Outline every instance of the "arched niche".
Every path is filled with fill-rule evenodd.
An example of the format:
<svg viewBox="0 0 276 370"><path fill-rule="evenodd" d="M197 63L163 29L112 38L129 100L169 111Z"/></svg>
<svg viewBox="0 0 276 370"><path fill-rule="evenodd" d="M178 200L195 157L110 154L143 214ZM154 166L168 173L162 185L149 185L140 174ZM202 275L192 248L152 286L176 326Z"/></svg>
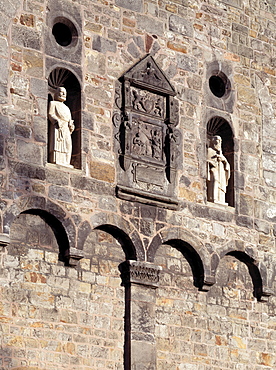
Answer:
<svg viewBox="0 0 276 370"><path fill-rule="evenodd" d="M31 248L35 245L39 248L51 249L58 252L59 260L66 263L69 255L70 246L67 234L61 222L54 216L48 212L40 209L30 209L20 213L14 220L11 226L10 237L13 248L16 246L27 250L30 246ZM15 239L17 243L14 243Z"/></svg>
<svg viewBox="0 0 276 370"><path fill-rule="evenodd" d="M72 118L74 121L75 128L71 135L72 143L72 154L70 163L74 168L81 169L81 87L79 82L76 76L72 72L65 68L57 67L50 74L48 80L48 105L54 98L55 91L59 87L64 87L67 92L67 97L65 103L69 108L71 112ZM48 118L48 163L54 163L53 156L53 126Z"/></svg>
<svg viewBox="0 0 276 370"><path fill-rule="evenodd" d="M261 300L263 291L263 287L261 275L259 269L256 265L254 259L246 254L246 253L238 251L232 251L234 252L229 252L227 255L235 257L235 258L241 262L242 262L247 266L248 272L252 280L253 288L253 295L257 300Z"/></svg>
<svg viewBox="0 0 276 370"><path fill-rule="evenodd" d="M137 260L137 256L136 252L135 247L129 236L122 230L115 226L111 225L103 225L96 227L95 230L101 230L109 234L118 241L125 254L126 261L127 260Z"/></svg>
<svg viewBox="0 0 276 370"><path fill-rule="evenodd" d="M232 251L225 254L220 261L216 274L216 279L217 283L213 288L212 286L210 293L213 290L221 289L223 294L230 300L234 299L251 300L255 297L260 302L263 298L263 285L261 275L258 267L255 263L254 259L244 252L240 251ZM218 296L220 296L219 292L212 292Z"/></svg>
<svg viewBox="0 0 276 370"><path fill-rule="evenodd" d="M234 137L232 129L230 125L227 120L219 116L214 116L208 121L207 126L207 147L211 146L210 145L211 138L215 136L220 136L222 140L222 153L226 158L230 166L230 176L226 190L225 201L229 206L234 207L235 202L234 185L234 176L235 172L234 163Z"/></svg>
<svg viewBox="0 0 276 370"><path fill-rule="evenodd" d="M193 247L188 243L182 240L178 239L171 239L160 245L155 254L154 259L154 263L159 266L162 266L163 270L163 274L161 271L161 277L165 272L165 275L171 274L171 279L176 281L175 282L177 286L177 281L179 281L181 285L178 287L187 288L191 288L191 283L197 288L201 290L203 286L204 282L204 269L202 261L199 255ZM186 280L186 284L182 284Z"/></svg>

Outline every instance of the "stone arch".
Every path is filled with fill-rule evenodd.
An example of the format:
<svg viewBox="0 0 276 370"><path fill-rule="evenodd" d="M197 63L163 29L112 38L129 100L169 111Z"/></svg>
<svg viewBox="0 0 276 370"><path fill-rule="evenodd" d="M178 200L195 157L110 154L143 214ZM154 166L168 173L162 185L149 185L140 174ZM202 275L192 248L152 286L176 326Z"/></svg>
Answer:
<svg viewBox="0 0 276 370"><path fill-rule="evenodd" d="M145 261L145 250L142 242L140 237L138 233L135 229L129 222L122 218L114 214L97 213L91 217L91 229L104 231L108 233L114 237L121 244L122 248L126 255L126 259L131 260ZM87 235L89 234L87 231Z"/></svg>
<svg viewBox="0 0 276 370"><path fill-rule="evenodd" d="M3 216L3 228L4 234L9 235L11 225L17 216L21 214L31 214L39 216L50 226L55 236L59 246L60 256L60 260L66 262L70 254L70 249L75 248L76 231L74 223L62 208L48 199L43 197L21 197L18 201L12 204L6 211Z"/></svg>
<svg viewBox="0 0 276 370"><path fill-rule="evenodd" d="M210 286L215 282L213 265L217 265L218 255L210 248L206 248L200 240L189 232L185 230L176 227L174 228L167 228L160 231L152 240L147 252L147 259L149 262L153 262L157 249L163 244L167 244L179 250L187 260L191 267L193 273L194 285L201 290L209 290Z"/></svg>
<svg viewBox="0 0 276 370"><path fill-rule="evenodd" d="M260 265L256 260L254 251L252 249L245 251L241 249L237 250L231 249L230 245L226 245L220 252L220 261L226 256L231 256L235 258L246 265L253 284L253 296L259 301L266 301L271 294L270 290L266 287L267 281L267 273L264 265ZM216 272L219 264L219 262L216 267Z"/></svg>

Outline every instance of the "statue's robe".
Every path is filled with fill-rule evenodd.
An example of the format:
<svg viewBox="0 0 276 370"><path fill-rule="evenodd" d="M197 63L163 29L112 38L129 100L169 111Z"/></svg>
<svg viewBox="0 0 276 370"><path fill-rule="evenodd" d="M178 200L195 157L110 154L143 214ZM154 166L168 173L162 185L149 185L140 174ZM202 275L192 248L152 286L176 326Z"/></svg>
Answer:
<svg viewBox="0 0 276 370"><path fill-rule="evenodd" d="M217 151L209 146L208 151L208 155L207 162L208 166L207 171L207 197L209 201L225 204L225 198L226 190L230 176L230 166L227 160L223 155L221 151Z"/></svg>
<svg viewBox="0 0 276 370"><path fill-rule="evenodd" d="M65 165L70 165L71 156L72 152L72 146L71 133L74 128L70 110L63 102L57 101L51 101L49 105L49 110L48 115L49 119L53 125L53 134L51 135L50 150L51 158L51 162L58 164Z"/></svg>

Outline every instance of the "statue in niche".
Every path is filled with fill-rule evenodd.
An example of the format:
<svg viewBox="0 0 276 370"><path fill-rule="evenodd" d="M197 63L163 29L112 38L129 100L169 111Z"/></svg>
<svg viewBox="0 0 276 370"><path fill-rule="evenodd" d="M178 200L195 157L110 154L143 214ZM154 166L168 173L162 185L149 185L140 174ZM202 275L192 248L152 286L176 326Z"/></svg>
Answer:
<svg viewBox="0 0 276 370"><path fill-rule="evenodd" d="M222 152L222 140L220 136L216 135L211 138L210 142L210 146L208 147L207 160L208 169L207 170L207 200L211 202L227 205L225 202L225 198L226 190L230 176L230 166L227 160L224 156Z"/></svg>
<svg viewBox="0 0 276 370"><path fill-rule="evenodd" d="M54 101L51 101L49 105L48 117L51 123L53 128L53 132L50 139L50 150L51 162L57 164L64 165L62 166L73 167L70 165L72 150L72 144L71 135L75 128L72 118L70 109L63 103L66 99L67 93L65 87L58 87L55 93L54 97Z"/></svg>

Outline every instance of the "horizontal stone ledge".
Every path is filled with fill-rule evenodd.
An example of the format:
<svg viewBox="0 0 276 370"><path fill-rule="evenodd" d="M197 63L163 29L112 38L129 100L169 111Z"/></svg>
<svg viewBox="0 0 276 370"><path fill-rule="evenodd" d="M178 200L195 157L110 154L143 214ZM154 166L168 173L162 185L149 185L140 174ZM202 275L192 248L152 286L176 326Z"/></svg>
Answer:
<svg viewBox="0 0 276 370"><path fill-rule="evenodd" d="M162 196L164 195L155 194L147 192L137 189L126 187L119 185L117 185L116 190L117 197L121 199L131 201L135 201L141 203L160 207L175 210L179 209L178 208L178 200L172 197Z"/></svg>
<svg viewBox="0 0 276 370"><path fill-rule="evenodd" d="M8 234L1 233L0 236L0 246L5 247L9 245L10 243L10 238Z"/></svg>

